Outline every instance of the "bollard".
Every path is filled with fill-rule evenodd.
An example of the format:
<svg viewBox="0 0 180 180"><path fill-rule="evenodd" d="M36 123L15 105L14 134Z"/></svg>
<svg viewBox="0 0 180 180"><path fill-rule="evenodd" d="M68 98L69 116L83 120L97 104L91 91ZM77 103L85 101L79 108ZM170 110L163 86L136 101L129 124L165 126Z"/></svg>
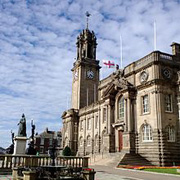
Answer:
<svg viewBox="0 0 180 180"><path fill-rule="evenodd" d="M36 171L23 171L23 180L36 180L37 179L36 175Z"/></svg>

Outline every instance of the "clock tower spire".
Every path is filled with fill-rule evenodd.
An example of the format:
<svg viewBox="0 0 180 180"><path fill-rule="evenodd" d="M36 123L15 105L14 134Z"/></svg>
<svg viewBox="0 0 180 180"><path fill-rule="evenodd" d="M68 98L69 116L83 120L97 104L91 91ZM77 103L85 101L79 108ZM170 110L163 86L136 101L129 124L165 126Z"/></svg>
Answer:
<svg viewBox="0 0 180 180"><path fill-rule="evenodd" d="M77 38L77 43L76 41L77 49L77 56L76 60L73 65L72 72L73 72L72 93L72 108L77 109L79 109L91 104L96 101L98 100L97 91L99 80L99 68L100 70L99 62L96 58L96 49L97 45L95 33L94 32L89 30L87 25L87 28L83 30Z"/></svg>

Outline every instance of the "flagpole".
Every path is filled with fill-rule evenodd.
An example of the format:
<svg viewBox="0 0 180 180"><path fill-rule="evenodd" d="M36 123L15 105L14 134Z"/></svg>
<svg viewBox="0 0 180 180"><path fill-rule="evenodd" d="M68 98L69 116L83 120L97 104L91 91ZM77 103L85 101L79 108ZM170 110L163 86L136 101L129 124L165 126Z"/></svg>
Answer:
<svg viewBox="0 0 180 180"><path fill-rule="evenodd" d="M101 72L101 76L100 80L104 79L103 78L103 66L102 64Z"/></svg>
<svg viewBox="0 0 180 180"><path fill-rule="evenodd" d="M94 102L96 102L96 84L94 84Z"/></svg>
<svg viewBox="0 0 180 180"><path fill-rule="evenodd" d="M122 42L122 37L120 33L120 67L122 70L122 65L123 55Z"/></svg>
<svg viewBox="0 0 180 180"><path fill-rule="evenodd" d="M67 109L69 109L69 103L68 94L67 97Z"/></svg>
<svg viewBox="0 0 180 180"><path fill-rule="evenodd" d="M157 38L156 25L156 21L154 19L154 51L158 50L157 49Z"/></svg>

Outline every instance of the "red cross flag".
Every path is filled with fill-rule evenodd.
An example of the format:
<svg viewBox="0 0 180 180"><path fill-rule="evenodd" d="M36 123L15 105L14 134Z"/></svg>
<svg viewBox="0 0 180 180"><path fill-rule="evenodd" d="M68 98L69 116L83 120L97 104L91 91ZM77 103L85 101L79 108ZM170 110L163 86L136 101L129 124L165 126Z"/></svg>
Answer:
<svg viewBox="0 0 180 180"><path fill-rule="evenodd" d="M113 61L107 60L103 60L103 65L108 68L114 68L115 67L115 63Z"/></svg>

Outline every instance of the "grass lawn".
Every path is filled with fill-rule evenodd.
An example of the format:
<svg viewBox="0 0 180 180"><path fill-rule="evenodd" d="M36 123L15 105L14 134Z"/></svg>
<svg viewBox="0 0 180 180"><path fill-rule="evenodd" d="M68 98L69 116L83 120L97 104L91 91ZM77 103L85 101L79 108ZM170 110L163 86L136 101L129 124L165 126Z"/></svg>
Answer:
<svg viewBox="0 0 180 180"><path fill-rule="evenodd" d="M177 173L177 169L143 169L144 171L155 172L160 173L164 173L173 174L180 175L180 173Z"/></svg>

